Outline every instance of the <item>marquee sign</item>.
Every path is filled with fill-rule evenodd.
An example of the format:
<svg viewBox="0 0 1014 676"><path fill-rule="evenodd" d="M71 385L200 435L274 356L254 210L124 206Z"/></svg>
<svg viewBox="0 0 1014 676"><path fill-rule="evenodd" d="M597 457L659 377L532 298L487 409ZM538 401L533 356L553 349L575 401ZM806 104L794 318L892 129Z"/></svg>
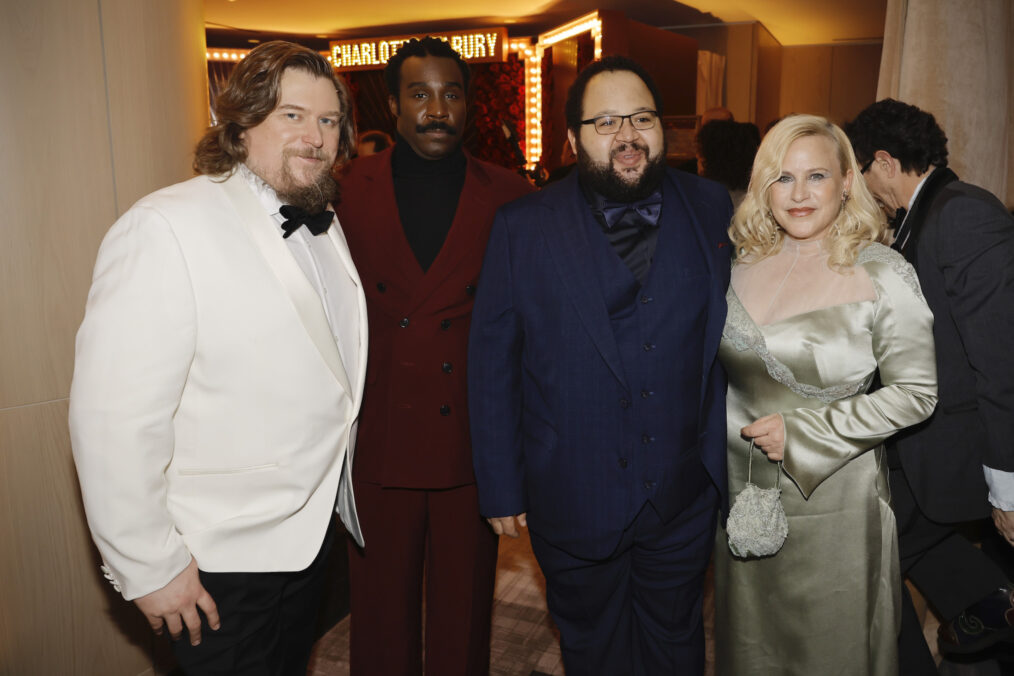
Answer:
<svg viewBox="0 0 1014 676"><path fill-rule="evenodd" d="M334 41L330 42L331 62L337 70L361 70L382 68L401 45L413 38L421 38L426 34L421 34L354 40ZM505 59L506 51L507 28L500 27L430 34L449 43L463 58L466 62L482 62L501 61Z"/></svg>

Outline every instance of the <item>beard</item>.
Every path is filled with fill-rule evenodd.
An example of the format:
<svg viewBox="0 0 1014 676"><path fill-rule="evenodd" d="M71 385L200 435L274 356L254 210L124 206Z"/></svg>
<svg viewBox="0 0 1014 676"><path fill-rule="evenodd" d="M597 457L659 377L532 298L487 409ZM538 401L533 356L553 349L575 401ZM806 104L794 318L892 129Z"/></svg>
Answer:
<svg viewBox="0 0 1014 676"><path fill-rule="evenodd" d="M272 186L283 203L302 208L312 214L323 212L328 204L336 199L338 194L338 184L330 174L331 164L323 151L312 149L285 149L278 184ZM321 172L308 184L301 184L291 170L289 160L295 157L308 157L324 161Z"/></svg>
<svg viewBox="0 0 1014 676"><path fill-rule="evenodd" d="M577 146L577 168L579 177L583 184L611 201L629 203L644 199L656 191L660 187L665 174L666 166L665 162L666 150L664 143L660 152L654 157L650 157L647 144L636 141L623 144L611 150L608 163L595 162L578 139ZM613 167L613 160L616 155L630 148L641 151L648 160L640 176L636 179L628 181Z"/></svg>

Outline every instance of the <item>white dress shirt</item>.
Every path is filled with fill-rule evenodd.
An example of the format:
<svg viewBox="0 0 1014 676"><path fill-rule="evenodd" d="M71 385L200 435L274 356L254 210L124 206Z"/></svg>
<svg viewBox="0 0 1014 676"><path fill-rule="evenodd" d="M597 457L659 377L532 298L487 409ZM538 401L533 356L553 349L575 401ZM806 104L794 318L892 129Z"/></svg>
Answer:
<svg viewBox="0 0 1014 676"><path fill-rule="evenodd" d="M359 333L356 285L347 272L329 238L323 234L315 237L306 227L299 227L285 240L292 255L321 300L330 327L339 350L346 373L356 374L358 365L355 360L362 346L357 345ZM282 203L274 189L244 164L239 164L239 171L278 226L279 238L286 233L280 225L286 220L280 213ZM333 221L332 227L338 227L337 221Z"/></svg>

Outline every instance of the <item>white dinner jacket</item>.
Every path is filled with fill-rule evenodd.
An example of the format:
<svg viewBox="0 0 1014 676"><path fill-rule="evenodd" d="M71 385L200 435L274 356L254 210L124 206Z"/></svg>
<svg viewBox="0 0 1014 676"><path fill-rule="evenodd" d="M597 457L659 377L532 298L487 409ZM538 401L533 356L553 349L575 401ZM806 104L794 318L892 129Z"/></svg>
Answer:
<svg viewBox="0 0 1014 676"><path fill-rule="evenodd" d="M243 179L235 173L226 178L201 176L142 197L114 224L100 247L83 323L78 333L70 407L71 438L89 524L109 579L128 600L161 588L186 567L192 554L201 569L210 572L296 571L305 568L317 554L335 505L351 535L362 545L350 479L356 426L366 368L367 316L364 294L338 222L327 233L355 286L357 316L336 320L358 322L357 372L346 374L320 298L289 251L278 226Z"/></svg>

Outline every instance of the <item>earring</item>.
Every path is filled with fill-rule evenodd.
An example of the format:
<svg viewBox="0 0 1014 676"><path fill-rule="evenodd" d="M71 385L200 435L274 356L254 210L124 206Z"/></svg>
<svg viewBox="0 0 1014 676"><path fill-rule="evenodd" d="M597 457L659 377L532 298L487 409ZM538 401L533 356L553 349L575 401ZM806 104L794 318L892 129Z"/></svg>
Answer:
<svg viewBox="0 0 1014 676"><path fill-rule="evenodd" d="M842 196L842 204L847 203L850 197L848 191L843 191Z"/></svg>

